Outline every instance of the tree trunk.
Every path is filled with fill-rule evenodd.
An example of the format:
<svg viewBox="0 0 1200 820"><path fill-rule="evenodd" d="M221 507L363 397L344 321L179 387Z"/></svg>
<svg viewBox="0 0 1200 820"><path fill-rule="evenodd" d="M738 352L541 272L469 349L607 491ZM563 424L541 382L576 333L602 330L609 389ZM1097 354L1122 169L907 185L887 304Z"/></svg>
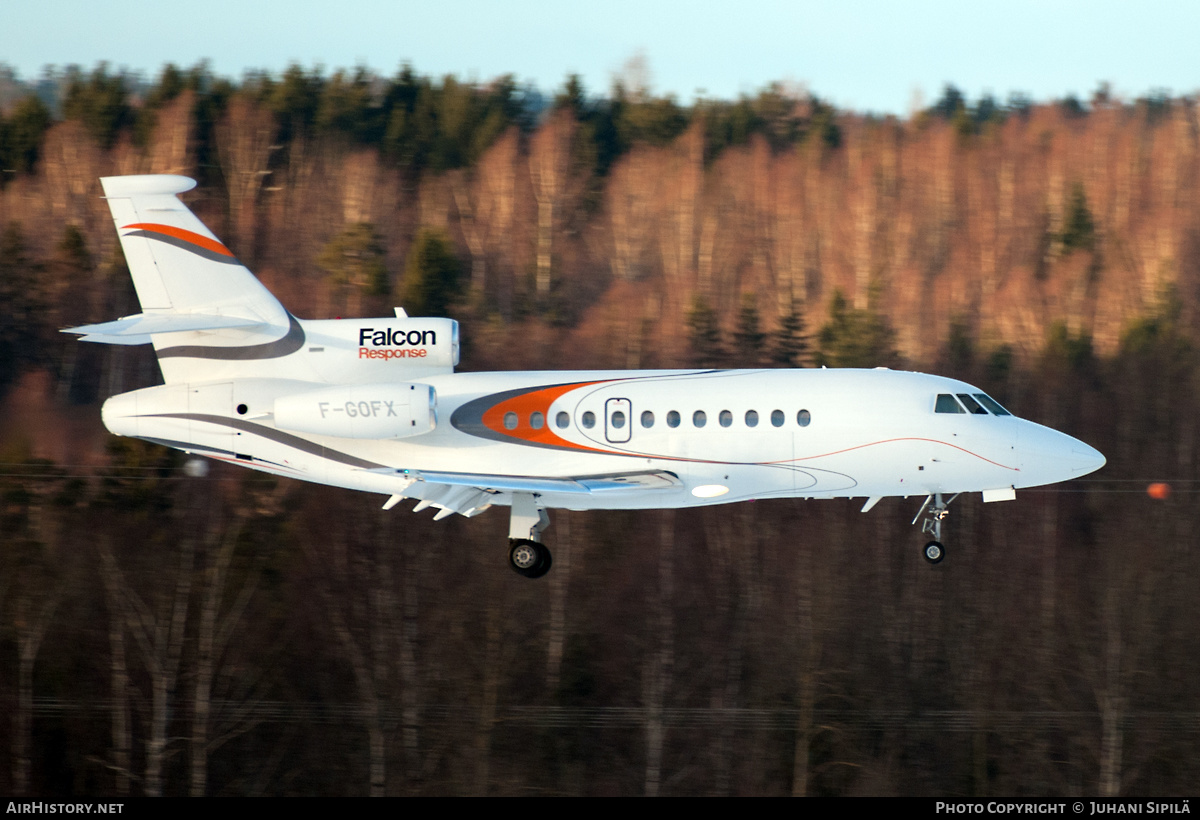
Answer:
<svg viewBox="0 0 1200 820"><path fill-rule="evenodd" d="M501 615L495 606L489 606L486 615L486 640L481 699L480 715L476 728L475 747L476 765L474 790L475 796L487 796L490 779L491 745L495 724L500 672L501 631L500 624Z"/></svg>
<svg viewBox="0 0 1200 820"><path fill-rule="evenodd" d="M809 795L809 770L812 744L815 732L816 666L819 653L819 645L813 620L813 585L811 555L811 547L806 539L800 550L799 571L796 575L797 589L797 615L800 644L799 650L800 662L797 679L798 695L798 708L794 749L792 797L803 797Z"/></svg>
<svg viewBox="0 0 1200 820"><path fill-rule="evenodd" d="M18 699L17 710L13 717L14 730L13 743L13 786L15 794L23 796L28 794L31 767L30 752L33 709L33 670L42 643L54 612L61 598L61 592L55 588L44 601L32 622L29 616L30 601L28 592L22 591L18 597L16 622L18 650Z"/></svg>
<svg viewBox="0 0 1200 820"><path fill-rule="evenodd" d="M129 699L129 678L126 659L124 610L120 601L120 583L113 566L107 561L101 561L101 567L105 589L105 596L109 614L110 669L110 688L112 704L112 758L110 763L115 775L115 790L117 796L128 796L130 783L131 721ZM102 550L106 555L109 549L107 544Z"/></svg>
<svg viewBox="0 0 1200 820"><path fill-rule="evenodd" d="M418 562L406 560L403 575L403 622L400 634L399 664L402 710L402 741L404 753L404 775L406 783L411 784L419 771L419 742L420 719L418 689L419 684L416 651L419 633L418 606Z"/></svg>
<svg viewBox="0 0 1200 820"><path fill-rule="evenodd" d="M673 575L674 511L668 510L661 514L659 554L659 585L652 607L653 613L651 623L655 624L659 645L648 661L644 676L646 736L646 765L644 779L644 794L650 797L658 796L661 786L663 754L665 739L664 706L673 663Z"/></svg>
<svg viewBox="0 0 1200 820"><path fill-rule="evenodd" d="M566 633L565 615L566 601L570 578L571 559L570 516L564 511L558 516L556 530L558 536L554 571L551 575L549 640L547 654L547 691L550 698L555 698L560 685L562 660Z"/></svg>
<svg viewBox="0 0 1200 820"><path fill-rule="evenodd" d="M205 574L205 585L197 636L196 677L193 705L191 751L191 776L190 795L203 796L207 789L207 769L212 723L211 704L213 683L218 663L257 585L258 567L250 574L229 612L223 620L220 616L231 563L248 511L239 509L235 519L226 530L217 554L210 557ZM210 547L216 540L215 527L208 541Z"/></svg>
<svg viewBox="0 0 1200 820"><path fill-rule="evenodd" d="M1123 643L1120 626L1119 595L1115 580L1106 595L1104 619L1105 643L1103 658L1104 667L1102 688L1098 696L1102 728L1100 755L1100 795L1109 798L1119 796L1122 788L1123 724L1125 705L1122 692L1121 669Z"/></svg>

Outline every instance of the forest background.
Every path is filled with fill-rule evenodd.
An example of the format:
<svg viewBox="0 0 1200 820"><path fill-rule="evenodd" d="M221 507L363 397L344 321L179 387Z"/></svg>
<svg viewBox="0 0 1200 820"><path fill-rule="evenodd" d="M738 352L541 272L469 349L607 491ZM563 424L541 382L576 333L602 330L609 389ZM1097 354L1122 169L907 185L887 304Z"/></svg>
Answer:
<svg viewBox="0 0 1200 820"><path fill-rule="evenodd" d="M715 794L1186 795L1200 780L1200 559L1194 546L1200 227L1200 134L1195 99L1156 95L1125 102L1101 86L1089 101L967 100L951 86L934 106L905 118L861 116L780 84L734 101L700 100L687 107L622 82L596 97L572 77L550 98L503 78L482 86L418 75L300 69L228 81L199 66L144 81L99 67L51 72L32 85L0 70L0 682L0 793L47 796L167 794ZM1018 414L1085 439L1109 458L1102 473L995 506L964 497L952 506L946 563L925 566L910 520L919 501L886 500L865 516L855 501L763 502L676 512L556 513L551 531L556 567L536 584L505 569L503 527L496 514L444 521L380 510L378 498L221 468L198 475L173 451L105 435L98 421L103 398L160 379L149 350L81 344L56 330L138 311L98 177L180 172L201 182L185 201L294 313L306 317L446 313L463 323L464 370L713 366L888 366L927 370L975 382ZM1169 481L1169 498L1149 498L1147 481Z"/></svg>

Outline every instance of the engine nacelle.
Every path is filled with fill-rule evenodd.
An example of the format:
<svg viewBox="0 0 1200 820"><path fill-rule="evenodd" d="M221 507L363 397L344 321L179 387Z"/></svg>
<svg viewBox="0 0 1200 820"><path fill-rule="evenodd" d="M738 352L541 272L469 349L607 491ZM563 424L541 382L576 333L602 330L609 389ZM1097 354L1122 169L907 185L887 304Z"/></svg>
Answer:
<svg viewBox="0 0 1200 820"><path fill-rule="evenodd" d="M290 431L357 439L396 439L422 435L436 428L436 394L431 385L416 383L396 383L335 386L281 397L274 400L274 422L276 427Z"/></svg>
<svg viewBox="0 0 1200 820"><path fill-rule="evenodd" d="M420 317L396 317L396 318L305 320L303 326L306 336L303 358L312 375L304 376L330 384L385 384L416 381L429 376L451 373L458 362L460 349L458 323L452 319Z"/></svg>

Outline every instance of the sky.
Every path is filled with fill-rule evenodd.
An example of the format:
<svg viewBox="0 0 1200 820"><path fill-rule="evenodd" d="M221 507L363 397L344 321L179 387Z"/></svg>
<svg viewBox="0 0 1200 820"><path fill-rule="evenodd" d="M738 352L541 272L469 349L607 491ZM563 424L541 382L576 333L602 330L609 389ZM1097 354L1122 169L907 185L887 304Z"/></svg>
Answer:
<svg viewBox="0 0 1200 820"><path fill-rule="evenodd" d="M1014 0L998 3L957 0L821 0L692 0L608 0L588 4L542 0L208 0L200 4L152 0L0 0L0 59L30 81L47 65L94 67L100 60L154 77L167 61L186 67L205 58L217 74L237 79L249 68L279 72L291 63L331 70L362 65L389 77L406 61L420 74L483 82L508 73L551 94L571 72L580 74L590 94L606 93L630 63L640 59L650 91L689 103L698 96L726 99L754 93L775 80L806 89L838 106L862 112L905 114L935 101L950 82L974 101L986 91L1002 101L1015 91L1043 101L1073 94L1086 101L1102 81L1127 100L1160 89L1176 95L1200 91L1200 62L1196 58L1200 3L1189 0Z"/></svg>

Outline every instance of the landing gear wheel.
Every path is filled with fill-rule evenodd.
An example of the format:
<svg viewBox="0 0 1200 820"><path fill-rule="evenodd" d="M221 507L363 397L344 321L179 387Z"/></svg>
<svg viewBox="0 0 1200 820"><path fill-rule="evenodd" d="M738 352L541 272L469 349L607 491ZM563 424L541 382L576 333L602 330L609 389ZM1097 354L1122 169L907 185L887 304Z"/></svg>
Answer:
<svg viewBox="0 0 1200 820"><path fill-rule="evenodd" d="M927 543L924 548L923 553L925 560L931 564L937 564L941 562L945 556L945 550L943 545L938 541L934 540Z"/></svg>
<svg viewBox="0 0 1200 820"><path fill-rule="evenodd" d="M524 577L531 578L540 578L548 572L552 564L552 558L549 549L543 544L526 539L516 539L511 542L509 561L513 570Z"/></svg>

